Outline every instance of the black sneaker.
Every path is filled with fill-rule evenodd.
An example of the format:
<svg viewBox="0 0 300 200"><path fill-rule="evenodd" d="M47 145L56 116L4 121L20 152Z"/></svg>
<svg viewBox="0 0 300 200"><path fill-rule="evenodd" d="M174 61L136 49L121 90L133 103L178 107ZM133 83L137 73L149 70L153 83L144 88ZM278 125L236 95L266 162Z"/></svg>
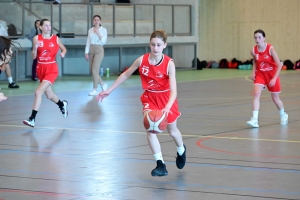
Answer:
<svg viewBox="0 0 300 200"><path fill-rule="evenodd" d="M32 80L37 82L38 81L40 80L37 78L32 78Z"/></svg>
<svg viewBox="0 0 300 200"><path fill-rule="evenodd" d="M19 88L19 86L13 82L8 84L8 88Z"/></svg>
<svg viewBox="0 0 300 200"><path fill-rule="evenodd" d="M180 156L178 153L177 151L176 165L178 169L182 169L185 165L186 161L186 146L184 145L185 150L183 154Z"/></svg>
<svg viewBox="0 0 300 200"><path fill-rule="evenodd" d="M68 114L67 105L68 107L68 102L65 100L61 101L63 102L64 106L60 108L60 109L62 113L64 118L67 118Z"/></svg>
<svg viewBox="0 0 300 200"><path fill-rule="evenodd" d="M168 175L168 170L167 172L166 165L161 161L163 160L157 160L157 164L156 168L152 170L151 175L154 176L164 176Z"/></svg>

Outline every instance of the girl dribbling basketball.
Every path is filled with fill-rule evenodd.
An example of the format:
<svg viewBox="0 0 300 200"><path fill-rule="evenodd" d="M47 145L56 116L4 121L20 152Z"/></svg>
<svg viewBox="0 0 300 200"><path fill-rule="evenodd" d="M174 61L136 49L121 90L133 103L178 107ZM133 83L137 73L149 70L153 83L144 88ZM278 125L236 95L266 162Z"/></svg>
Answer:
<svg viewBox="0 0 300 200"><path fill-rule="evenodd" d="M176 164L179 169L181 169L185 166L186 160L186 149L183 143L181 132L177 129L177 119L181 114L178 109L177 94L176 74L175 66L173 59L162 53L167 45L167 36L164 30L158 30L151 33L149 47L150 45L151 52L143 55L136 59L129 69L122 73L111 87L106 91L101 92L97 97L97 101L102 101L106 97L115 89L126 80L138 69L139 69L142 85L144 92L140 98L143 105L143 111L144 115L148 112L155 109L161 110L168 115L168 124L167 129L170 135L174 140L177 147L177 151ZM169 174L164 163L160 144L156 134L154 134L147 132L148 143L151 149L157 164L156 168L152 170L151 175L154 176L165 176Z"/></svg>

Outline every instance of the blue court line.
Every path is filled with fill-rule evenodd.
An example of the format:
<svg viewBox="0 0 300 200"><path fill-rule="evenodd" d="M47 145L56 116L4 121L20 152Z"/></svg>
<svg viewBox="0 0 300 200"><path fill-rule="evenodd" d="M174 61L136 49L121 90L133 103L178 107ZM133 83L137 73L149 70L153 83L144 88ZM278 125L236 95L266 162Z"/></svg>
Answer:
<svg viewBox="0 0 300 200"><path fill-rule="evenodd" d="M226 189L232 191L248 191L260 193L276 193L290 195L300 195L300 192L298 191L294 191L274 190L261 189L253 188L239 188L226 186L210 185L205 185L200 183L194 184L189 184L181 182L176 181L172 182L159 182L152 180L146 179L148 180L134 179L133 178L134 182L148 183L155 185L153 189L163 189L167 185L173 185L179 187L200 187L206 189ZM176 190L183 191L188 190L190 191L191 189L176 188ZM159 187L159 185L163 185L162 186L162 188ZM224 192L219 193L222 194L224 194ZM139 187L141 186L137 186L135 187ZM216 194L218 194L217 191ZM235 194L238 195L240 194Z"/></svg>
<svg viewBox="0 0 300 200"><path fill-rule="evenodd" d="M212 167L226 169L241 169L245 170L260 171L276 172L283 173L296 173L300 174L300 170L288 169L272 169L264 167L252 167L246 166L248 167L240 166L233 166L214 164L205 164L189 163L189 166L195 166L208 167Z"/></svg>
<svg viewBox="0 0 300 200"><path fill-rule="evenodd" d="M223 169L237 169L250 171L264 171L276 173L291 173L300 174L300 170L292 169L275 169L263 167L240 166L236 165L227 165L217 164L197 163L186 163L187 166L196 167L211 167ZM102 154L96 155L98 156L92 155L78 155L56 154L40 152L27 152L15 150L0 150L0 154L2 152L16 153L23 154L37 154L45 156L54 157L71 157L82 158L95 159L100 158L108 160L115 160L116 158L112 156L112 153ZM153 160L143 160L139 159L123 158L118 158L119 161L125 161L141 163L153 163ZM166 161L164 162L167 164L174 164L174 162ZM0 171L4 170L0 168Z"/></svg>
<svg viewBox="0 0 300 200"><path fill-rule="evenodd" d="M133 177L127 178L121 178L120 176L115 180L122 185L126 184L127 185L141 182L142 183L150 184L155 185L156 189L160 189L160 184L162 190L167 185L173 185L177 187L198 187L206 189L224 189L232 191L247 191L259 193L271 193L275 194L296 195L300 195L299 191L270 190L254 188L240 188L218 185L207 185L199 183L195 184L190 184L179 181L172 181L174 182L165 181L161 182L161 180L158 182L154 180L148 179L147 180L135 179ZM0 168L0 172L6 173L14 173L12 174L19 173L28 175L32 174L35 175L47 175L60 177L58 179L63 177L68 178L74 178L83 177L83 179L78 180L74 180L73 182L81 182L87 180L92 181L90 180L99 181L98 176L101 176L101 173L97 173L88 175L81 175L70 173L64 173L64 174L49 172L39 171L41 172L35 171L31 171L20 169L8 169ZM225 169L237 169L259 171L264 171L280 173L295 173L299 174L300 171L296 170L284 169L277 169L259 168L236 166L231 166L211 164L207 164L187 163L186 166L193 167L211 167ZM143 163L153 163L153 160L144 160L132 159L120 158L124 161ZM109 180L106 184L115 184L109 176L105 177L107 178L100 177L100 180L105 181ZM165 162L166 164L170 164L174 165L174 162ZM61 180L66 181L72 182L71 180ZM116 159L114 158L106 158L109 159ZM180 189L185 190L184 188Z"/></svg>

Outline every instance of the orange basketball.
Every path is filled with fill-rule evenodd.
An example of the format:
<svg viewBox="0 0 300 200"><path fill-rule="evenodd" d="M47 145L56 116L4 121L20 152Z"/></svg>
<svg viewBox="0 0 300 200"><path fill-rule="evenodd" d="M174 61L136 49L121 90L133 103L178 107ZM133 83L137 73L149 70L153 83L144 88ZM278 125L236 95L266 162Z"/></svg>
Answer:
<svg viewBox="0 0 300 200"><path fill-rule="evenodd" d="M144 116L144 126L147 131L151 133L155 133L155 134L163 132L166 128L168 124L167 119L167 117L162 111L158 110L152 110L145 115Z"/></svg>

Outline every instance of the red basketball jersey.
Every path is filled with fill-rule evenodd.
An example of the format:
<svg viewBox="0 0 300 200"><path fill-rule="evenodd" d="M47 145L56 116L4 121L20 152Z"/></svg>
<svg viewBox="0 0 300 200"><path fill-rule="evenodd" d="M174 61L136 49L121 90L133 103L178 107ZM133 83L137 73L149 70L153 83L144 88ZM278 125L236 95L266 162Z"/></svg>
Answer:
<svg viewBox="0 0 300 200"><path fill-rule="evenodd" d="M257 45L253 47L253 50L255 55L256 69L261 71L263 72L276 70L277 66L271 54L270 49L273 46L270 44L266 44L266 47L264 51L260 52Z"/></svg>
<svg viewBox="0 0 300 200"><path fill-rule="evenodd" d="M157 65L151 65L149 62L150 53L143 55L141 65L140 63L139 71L142 84L142 88L145 90L154 91L166 91L170 89L169 80L168 70L169 62L173 59L163 54L162 61Z"/></svg>
<svg viewBox="0 0 300 200"><path fill-rule="evenodd" d="M39 34L38 36L38 40L40 43L40 45L37 49L37 56L38 62L43 63L52 63L56 61L56 53L58 52L59 48L58 42L57 41L58 39L56 35L53 35L49 38L43 38L42 34Z"/></svg>

